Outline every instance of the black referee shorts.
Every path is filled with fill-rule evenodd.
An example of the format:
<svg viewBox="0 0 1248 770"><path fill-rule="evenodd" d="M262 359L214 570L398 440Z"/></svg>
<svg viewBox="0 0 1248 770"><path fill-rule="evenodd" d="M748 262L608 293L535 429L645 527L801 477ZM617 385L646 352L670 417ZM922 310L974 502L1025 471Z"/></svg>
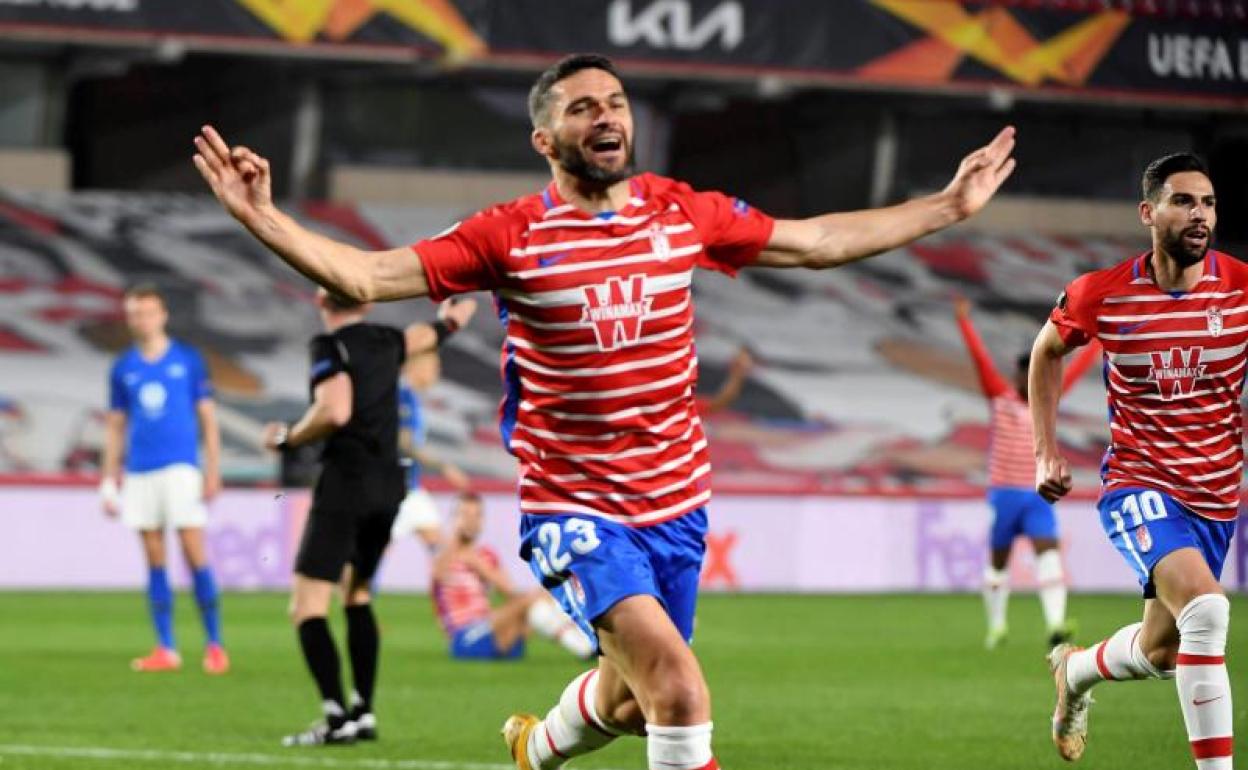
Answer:
<svg viewBox="0 0 1248 770"><path fill-rule="evenodd" d="M345 564L351 563L357 580L368 581L374 576L390 539L390 532L404 494L402 470L366 471L337 468L327 462L318 480L295 563L295 572L306 577L333 582L340 581Z"/></svg>

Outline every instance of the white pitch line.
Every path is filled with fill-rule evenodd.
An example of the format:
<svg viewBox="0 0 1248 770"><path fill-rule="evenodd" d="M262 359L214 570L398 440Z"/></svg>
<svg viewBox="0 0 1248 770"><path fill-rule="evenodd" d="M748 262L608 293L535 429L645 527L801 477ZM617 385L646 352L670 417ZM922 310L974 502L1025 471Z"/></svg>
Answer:
<svg viewBox="0 0 1248 770"><path fill-rule="evenodd" d="M324 768L370 768L376 770L514 770L514 765L509 764L411 759L402 760L356 757L317 757L297 754L301 749L293 749L291 754L279 755L255 753L204 752L126 749L99 747L70 747L0 744L0 761L6 756L37 756L107 760L124 760L212 764L226 767L240 765L269 766L290 766ZM349 753L350 747L343 747ZM328 751L339 750L331 747Z"/></svg>

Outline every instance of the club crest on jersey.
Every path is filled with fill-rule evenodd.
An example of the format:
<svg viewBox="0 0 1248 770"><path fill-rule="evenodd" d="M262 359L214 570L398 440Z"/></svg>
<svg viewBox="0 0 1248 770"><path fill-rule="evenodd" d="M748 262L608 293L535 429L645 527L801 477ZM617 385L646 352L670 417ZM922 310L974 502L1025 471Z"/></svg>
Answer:
<svg viewBox="0 0 1248 770"><path fill-rule="evenodd" d="M1161 397L1166 400L1189 396L1194 392L1197 381L1204 378L1207 365L1200 363L1203 351L1203 347L1172 348L1167 352L1151 352L1152 366L1148 377L1157 383Z"/></svg>
<svg viewBox="0 0 1248 770"><path fill-rule="evenodd" d="M649 313L653 299L644 295L645 285L645 275L634 275L626 278L610 277L604 285L584 287L586 304L580 321L582 326L589 326L593 328L600 350L612 350L636 344L640 338L642 321Z"/></svg>
<svg viewBox="0 0 1248 770"><path fill-rule="evenodd" d="M1220 336L1223 330L1223 316L1220 308L1215 307L1211 307L1206 310L1207 324L1207 328L1210 335L1214 337Z"/></svg>
<svg viewBox="0 0 1248 770"><path fill-rule="evenodd" d="M1134 536L1138 549L1139 553L1148 553L1152 548L1154 542L1148 529L1146 526L1140 526L1134 530Z"/></svg>
<svg viewBox="0 0 1248 770"><path fill-rule="evenodd" d="M648 232L652 253L661 261L665 261L671 257L671 246L664 229L663 225L657 222L652 222L649 227Z"/></svg>

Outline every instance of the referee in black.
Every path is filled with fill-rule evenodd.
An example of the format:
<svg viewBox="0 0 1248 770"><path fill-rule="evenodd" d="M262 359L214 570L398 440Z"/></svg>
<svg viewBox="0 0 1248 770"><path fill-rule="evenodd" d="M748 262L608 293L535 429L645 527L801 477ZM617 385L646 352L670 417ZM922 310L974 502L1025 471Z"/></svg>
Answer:
<svg viewBox="0 0 1248 770"><path fill-rule="evenodd" d="M444 303L434 324L415 323L402 330L363 321L370 307L320 289L317 299L326 331L311 340L310 388L312 404L295 424L271 423L265 427L265 446L280 451L325 439L320 474L296 560L290 612L306 663L319 689L325 721L282 739L285 746L338 744L377 738L372 699L381 644L368 590L390 538L391 528L406 489L398 454L398 409L397 380L405 357L435 349L445 338L469 320L476 307L472 299ZM354 685L350 702L345 698L337 649L326 621L335 585L342 588L347 624L347 643Z"/></svg>

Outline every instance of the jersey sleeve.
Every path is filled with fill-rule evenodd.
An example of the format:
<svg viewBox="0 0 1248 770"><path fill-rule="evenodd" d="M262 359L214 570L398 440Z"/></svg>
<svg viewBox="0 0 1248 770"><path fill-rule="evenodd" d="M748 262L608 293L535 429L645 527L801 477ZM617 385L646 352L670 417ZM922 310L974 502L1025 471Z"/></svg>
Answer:
<svg viewBox="0 0 1248 770"><path fill-rule="evenodd" d="M422 263L431 299L439 301L456 294L480 290L493 290L501 286L505 271L503 266L509 253L511 219L503 209L491 209L477 214L456 224L437 236L417 242L411 246Z"/></svg>
<svg viewBox="0 0 1248 770"><path fill-rule="evenodd" d="M214 395L214 390L209 371L205 361L198 351L191 349L189 357L190 361L190 384L192 391L192 402L198 402L205 399L211 399Z"/></svg>
<svg viewBox="0 0 1248 770"><path fill-rule="evenodd" d="M327 334L321 334L313 338L310 344L310 385L314 388L323 381L339 373L348 372L348 356L342 344L334 336Z"/></svg>
<svg viewBox="0 0 1248 770"><path fill-rule="evenodd" d="M734 275L741 268L754 262L770 239L774 228L774 219L752 207L739 198L731 198L719 192L695 192L686 187L684 191L684 208L701 236L704 248L698 259L698 266Z"/></svg>
<svg viewBox="0 0 1248 770"><path fill-rule="evenodd" d="M1096 336L1096 297L1092 284L1092 274L1086 274L1073 281L1059 297L1049 319L1066 345L1070 347L1077 347L1085 345Z"/></svg>
<svg viewBox="0 0 1248 770"><path fill-rule="evenodd" d="M969 318L958 318L958 326L975 366L983 393L987 398L992 399L1010 390L1010 385L996 368L986 347L974 327Z"/></svg>
<svg viewBox="0 0 1248 770"><path fill-rule="evenodd" d="M109 410L116 411L128 412L129 408L129 403L128 394L123 379L120 365L114 365L110 371L109 384Z"/></svg>

